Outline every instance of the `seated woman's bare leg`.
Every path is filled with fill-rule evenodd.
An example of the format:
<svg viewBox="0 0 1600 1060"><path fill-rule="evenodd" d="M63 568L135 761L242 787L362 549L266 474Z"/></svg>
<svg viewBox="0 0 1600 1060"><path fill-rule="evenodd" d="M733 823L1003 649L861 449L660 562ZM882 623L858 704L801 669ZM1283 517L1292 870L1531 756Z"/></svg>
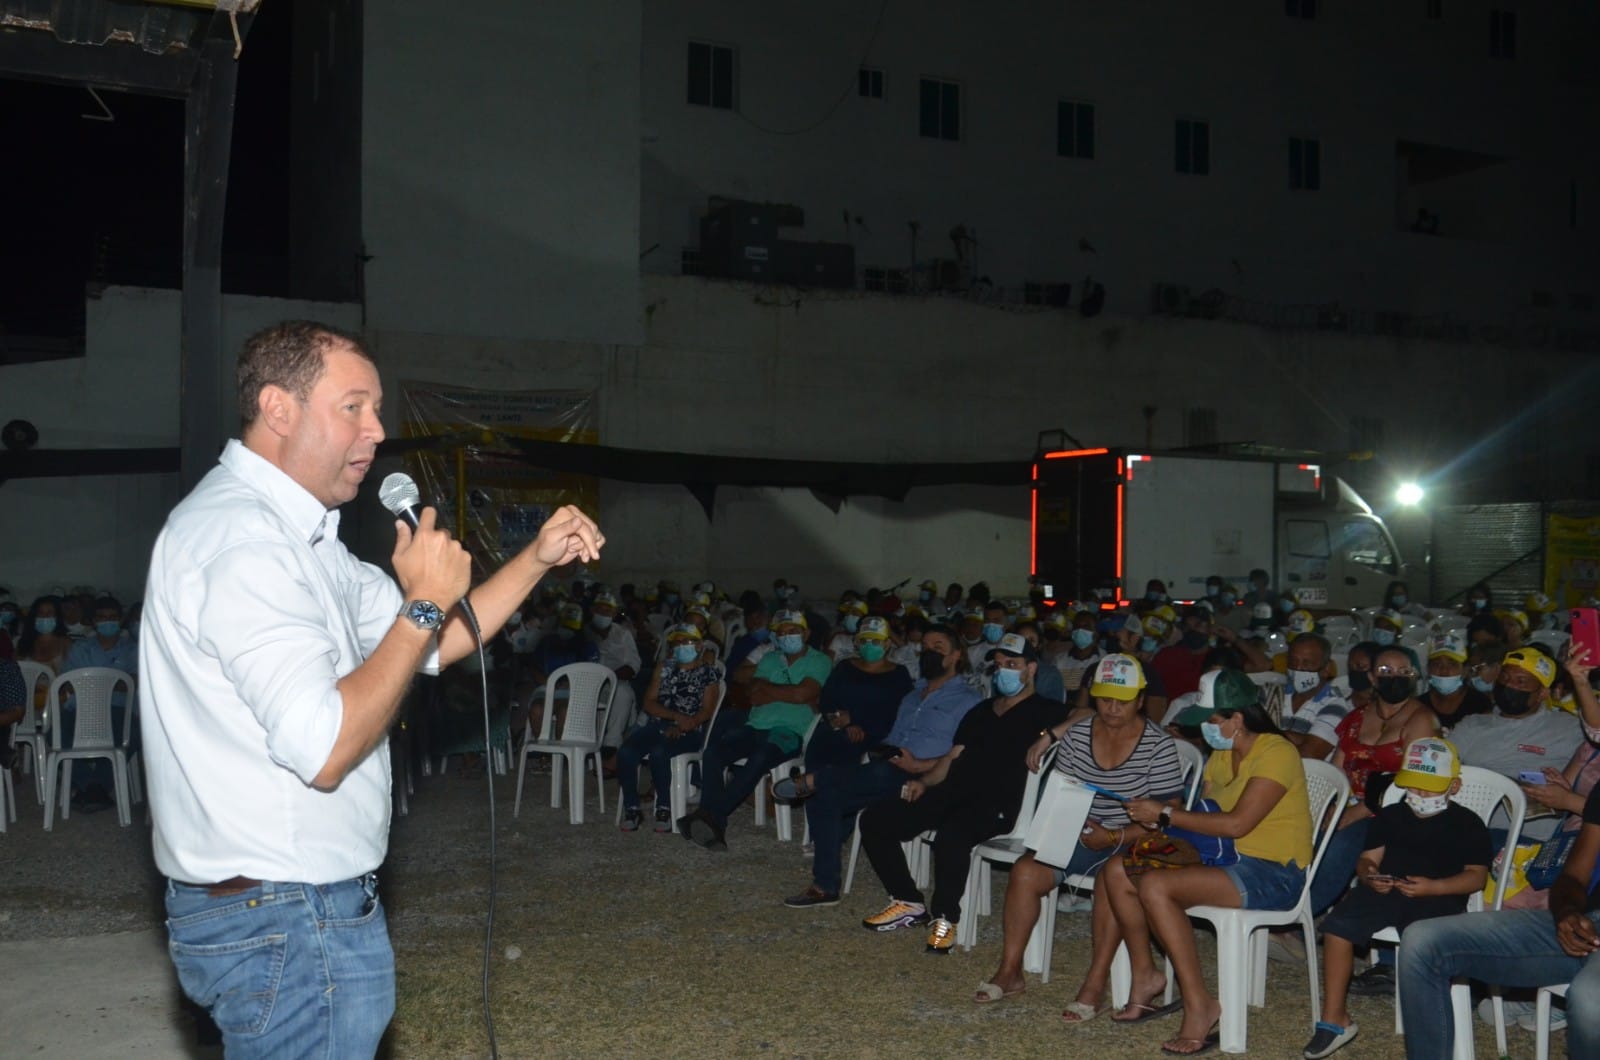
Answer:
<svg viewBox="0 0 1600 1060"><path fill-rule="evenodd" d="M1138 891L1119 858L1112 858L1101 872L1096 885L1096 900L1108 902L1118 931L1127 945L1132 975L1129 1005L1111 1018L1118 1021L1133 1021L1148 1012L1157 996L1165 990L1165 976L1155 968L1150 946L1150 930Z"/></svg>
<svg viewBox="0 0 1600 1060"><path fill-rule="evenodd" d="M1185 911L1194 905L1211 905L1237 909L1241 898L1232 880L1221 869L1196 866L1146 873L1138 880L1137 895L1152 930L1171 961L1184 1004L1183 1022L1176 1037L1169 1044L1191 1044L1204 1041L1222 1014L1220 1004L1208 991L1198 956L1193 927Z"/></svg>
<svg viewBox="0 0 1600 1060"><path fill-rule="evenodd" d="M1023 960L1028 940L1038 920L1040 900L1056 887L1055 870L1036 861L1032 854L1026 854L1013 864L1009 873L1003 918L1003 940L1000 964L990 981L1009 993L1024 985Z"/></svg>
<svg viewBox="0 0 1600 1060"><path fill-rule="evenodd" d="M1079 1002L1098 1008L1106 997L1111 965L1118 947L1122 941L1122 935L1109 902L1096 887L1091 908L1092 947L1090 964L1076 998Z"/></svg>

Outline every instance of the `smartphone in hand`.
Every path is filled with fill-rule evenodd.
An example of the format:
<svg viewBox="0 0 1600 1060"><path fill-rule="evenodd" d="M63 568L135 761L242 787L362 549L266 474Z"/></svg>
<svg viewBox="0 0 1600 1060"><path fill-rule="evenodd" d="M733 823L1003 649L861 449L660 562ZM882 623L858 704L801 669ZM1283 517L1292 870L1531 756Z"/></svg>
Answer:
<svg viewBox="0 0 1600 1060"><path fill-rule="evenodd" d="M1583 607L1570 610L1570 625L1571 643L1573 648L1581 647L1587 649L1587 662L1591 664L1600 663L1600 609Z"/></svg>
<svg viewBox="0 0 1600 1060"><path fill-rule="evenodd" d="M1518 775L1520 783L1531 785L1543 785L1549 783L1549 779L1541 770L1521 770Z"/></svg>

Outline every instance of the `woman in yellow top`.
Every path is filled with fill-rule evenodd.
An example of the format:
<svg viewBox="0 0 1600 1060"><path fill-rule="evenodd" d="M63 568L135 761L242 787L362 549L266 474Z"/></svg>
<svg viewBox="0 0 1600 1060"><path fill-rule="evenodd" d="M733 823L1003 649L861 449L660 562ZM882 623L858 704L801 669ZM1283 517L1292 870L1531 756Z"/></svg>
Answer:
<svg viewBox="0 0 1600 1060"><path fill-rule="evenodd" d="M1163 1044L1162 1051L1174 1055L1190 1055L1214 1048L1221 1005L1207 990L1186 909L1196 905L1257 909L1290 909L1299 899L1313 852L1309 801L1301 758L1260 705L1257 687L1240 671L1224 670L1213 687L1215 711L1201 729L1213 752L1205 767L1203 795L1216 801L1221 813L1187 812L1174 804L1145 799L1129 801L1126 812L1133 821L1151 827L1175 826L1200 834L1232 838L1240 860L1228 867L1197 866L1152 871L1130 878L1119 858L1111 860L1096 884L1110 902L1133 964L1130 1004L1112 1018L1121 1022L1141 1022L1183 1008L1184 1018L1178 1036ZM1153 962L1149 943L1152 931L1173 963L1181 998L1168 1008L1155 1005L1167 984Z"/></svg>

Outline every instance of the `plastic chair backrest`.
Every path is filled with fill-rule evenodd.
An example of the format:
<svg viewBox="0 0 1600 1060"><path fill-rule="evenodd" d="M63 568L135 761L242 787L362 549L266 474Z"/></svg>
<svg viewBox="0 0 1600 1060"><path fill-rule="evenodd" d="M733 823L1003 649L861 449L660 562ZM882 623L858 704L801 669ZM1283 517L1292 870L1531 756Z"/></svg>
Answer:
<svg viewBox="0 0 1600 1060"><path fill-rule="evenodd" d="M1245 675L1260 688L1279 687L1287 687L1287 677L1284 673L1268 672L1253 672Z"/></svg>
<svg viewBox="0 0 1600 1060"><path fill-rule="evenodd" d="M1313 861L1306 874L1305 885L1308 890L1350 795L1350 782L1342 769L1324 761L1304 759L1302 763L1306 779L1308 799L1313 827L1314 849Z"/></svg>
<svg viewBox="0 0 1600 1060"><path fill-rule="evenodd" d="M53 669L46 664L33 661L19 661L18 665L26 691L24 702L24 715L19 724L22 731L31 732L38 728L40 719L36 715L35 704L40 682L44 683L47 695L49 687L56 675Z"/></svg>
<svg viewBox="0 0 1600 1060"><path fill-rule="evenodd" d="M568 743L593 743L599 738L597 720L600 710L610 707L617 683L615 672L598 663L573 663L559 668L549 677L545 691L545 709L541 724L541 742L549 740L558 684L565 679L569 687L567 708L560 739Z"/></svg>
<svg viewBox="0 0 1600 1060"><path fill-rule="evenodd" d="M48 708L55 717L61 708L63 687L71 687L75 698L75 718L72 750L111 749L118 745L113 723L112 698L116 685L121 684L126 688L127 711L124 727L126 731L133 705L134 683L132 676L118 669L103 667L86 667L65 671L52 681L48 695ZM52 748L62 750L62 726L52 724Z"/></svg>
<svg viewBox="0 0 1600 1060"><path fill-rule="evenodd" d="M1526 816L1526 795L1517 784L1504 776L1484 768L1464 765L1461 769L1461 788L1450 800L1474 812L1488 827L1497 810L1503 807L1506 811L1510 824L1502 851L1514 851ZM1495 909L1499 909L1515 868L1513 857L1503 856L1495 881ZM1400 801L1406 791L1397 784L1391 784L1384 794L1382 804L1389 805ZM1468 911L1479 911L1482 907L1482 891L1469 897Z"/></svg>
<svg viewBox="0 0 1600 1060"><path fill-rule="evenodd" d="M1193 807L1201 784L1206 756L1198 747L1186 740L1173 740L1178 754L1184 785L1185 807Z"/></svg>
<svg viewBox="0 0 1600 1060"><path fill-rule="evenodd" d="M1545 629L1532 632L1526 639L1531 643L1540 644L1550 649L1551 653L1558 656L1570 639L1570 634L1562 631Z"/></svg>
<svg viewBox="0 0 1600 1060"><path fill-rule="evenodd" d="M1005 836L996 838L1016 838L1025 836L1039 800L1040 788L1048 774L1054 771L1053 760L1046 760L1037 771L1028 773L1021 802L1013 828Z"/></svg>
<svg viewBox="0 0 1600 1060"><path fill-rule="evenodd" d="M730 646L736 642L738 638L744 635L747 631L742 617L724 621L725 637Z"/></svg>

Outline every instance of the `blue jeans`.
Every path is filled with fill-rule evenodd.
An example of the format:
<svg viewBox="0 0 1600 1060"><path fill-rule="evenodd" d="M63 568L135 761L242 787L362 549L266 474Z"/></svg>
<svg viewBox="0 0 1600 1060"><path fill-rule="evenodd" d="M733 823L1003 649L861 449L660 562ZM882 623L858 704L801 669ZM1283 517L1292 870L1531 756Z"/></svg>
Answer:
<svg viewBox="0 0 1600 1060"><path fill-rule="evenodd" d="M1534 987L1571 982L1567 1000L1567 1055L1571 1057L1600 1057L1600 958L1573 958L1560 949L1552 916L1545 909L1470 913L1420 921L1407 928L1403 935L1399 979L1408 1060L1428 1060L1452 1056L1454 1027L1449 995L1451 977L1463 976L1506 987ZM1600 925L1600 911L1587 913L1591 922Z"/></svg>
<svg viewBox="0 0 1600 1060"><path fill-rule="evenodd" d="M236 895L212 898L205 888L169 880L166 895L170 954L185 994L212 1014L229 1058L316 1057L332 1060L373 1056L393 1013L395 1001L394 959L373 874L325 886L266 882Z"/></svg>
<svg viewBox="0 0 1600 1060"><path fill-rule="evenodd" d="M841 846L854 829L856 814L872 803L897 793L911 776L883 759L864 763L827 766L816 772L816 792L804 804L814 846L813 883L825 893L836 894L840 892L842 873Z"/></svg>
<svg viewBox="0 0 1600 1060"><path fill-rule="evenodd" d="M648 762L658 807L666 807L669 803L671 772L670 758L699 750L704 736L703 728L671 738L667 734L675 729L675 724L659 718L649 718L626 737L618 749L616 764L624 807L637 810L640 802L638 790L638 768L642 762Z"/></svg>
<svg viewBox="0 0 1600 1060"><path fill-rule="evenodd" d="M729 815L752 792L771 769L792 756L791 752L770 741L771 732L741 725L730 730L706 749L702 759L702 792L701 809L710 815L718 828L725 827ZM744 758L744 765L734 767L731 763ZM733 768L732 776L725 779L724 772Z"/></svg>
<svg viewBox="0 0 1600 1060"><path fill-rule="evenodd" d="M1357 863L1364 849L1370 818L1364 818L1334 832L1311 884L1310 897L1311 910L1314 916L1319 916L1336 903L1348 890L1353 879Z"/></svg>
<svg viewBox="0 0 1600 1060"><path fill-rule="evenodd" d="M863 752L873 745L865 740L861 743L852 743L846 734L847 729L834 729L824 720L815 729L804 753L804 765L807 772L816 772L828 766L859 763Z"/></svg>
<svg viewBox="0 0 1600 1060"><path fill-rule="evenodd" d="M1305 871L1292 860L1286 864L1242 854L1234 865L1221 867L1240 894L1240 908L1248 910L1288 910L1296 904L1305 885Z"/></svg>

